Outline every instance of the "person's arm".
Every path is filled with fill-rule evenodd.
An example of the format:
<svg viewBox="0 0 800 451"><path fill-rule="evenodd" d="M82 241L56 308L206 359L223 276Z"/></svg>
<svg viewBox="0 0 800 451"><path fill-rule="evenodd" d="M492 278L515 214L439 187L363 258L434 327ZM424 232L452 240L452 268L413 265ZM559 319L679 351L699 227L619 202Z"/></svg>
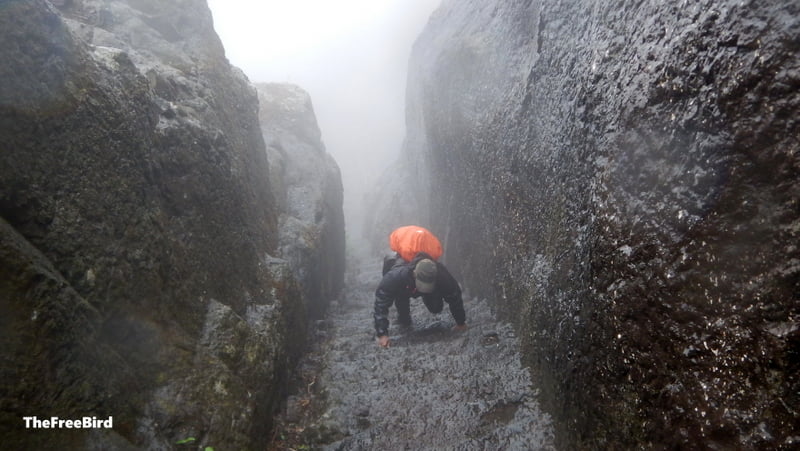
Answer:
<svg viewBox="0 0 800 451"><path fill-rule="evenodd" d="M375 293L374 312L373 316L374 318L374 325L377 337L388 336L388 332L389 322L388 317L389 313L389 309L393 302L393 300L383 287L379 286Z"/></svg>
<svg viewBox="0 0 800 451"><path fill-rule="evenodd" d="M394 268L383 276L375 294L374 311L373 316L377 339L380 346L385 347L389 347L388 327L389 329L389 309L393 303L396 296L402 289L402 282L404 274L401 268Z"/></svg>
<svg viewBox="0 0 800 451"><path fill-rule="evenodd" d="M439 274L439 281L437 282L442 284L444 294L443 299L447 304L452 316L456 323L455 330L466 330L466 314L463 305L462 293L459 284L441 263L438 270Z"/></svg>
<svg viewBox="0 0 800 451"><path fill-rule="evenodd" d="M466 314L463 305L463 301L460 290L459 290L444 298L445 302L447 302L449 309L456 323L455 330L466 330Z"/></svg>

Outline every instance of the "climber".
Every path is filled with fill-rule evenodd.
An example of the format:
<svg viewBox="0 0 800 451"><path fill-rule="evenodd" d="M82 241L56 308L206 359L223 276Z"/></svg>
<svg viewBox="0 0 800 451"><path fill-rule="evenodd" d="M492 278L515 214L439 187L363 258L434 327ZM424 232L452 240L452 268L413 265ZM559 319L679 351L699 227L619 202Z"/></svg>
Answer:
<svg viewBox="0 0 800 451"><path fill-rule="evenodd" d="M374 320L378 344L384 348L389 347L388 327L389 323L388 317L389 307L394 304L398 313L398 324L402 327L411 327L410 297L422 297L423 302L430 312L437 314L441 312L445 301L456 323L453 329L459 331L466 330L466 319L460 286L442 263L436 261L442 252L438 239L425 229L415 226L408 226L396 230L390 237L390 245L397 254L393 257L384 261L384 275L375 293ZM405 244L412 243L409 247L398 246L397 234L412 234L418 236L413 240L405 240ZM431 236L423 239L418 238L426 234ZM414 256L407 261L403 256ZM433 252L435 256L425 251Z"/></svg>

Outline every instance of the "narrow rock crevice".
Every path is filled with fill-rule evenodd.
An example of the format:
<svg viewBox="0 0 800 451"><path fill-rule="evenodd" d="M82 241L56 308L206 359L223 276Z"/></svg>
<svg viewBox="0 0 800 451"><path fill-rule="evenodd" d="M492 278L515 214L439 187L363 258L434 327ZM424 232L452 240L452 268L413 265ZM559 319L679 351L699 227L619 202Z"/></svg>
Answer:
<svg viewBox="0 0 800 451"><path fill-rule="evenodd" d="M448 312L436 315L429 313L420 300L411 300L413 327L405 330L392 323L389 332L393 344L386 350L376 345L372 320L374 291L380 279L380 263L364 260L362 266L353 269L347 280L343 298L332 304L328 318L316 323L311 336L312 349L300 365L295 388L276 422L277 427L270 449L321 449L354 450L377 449L553 449L553 431L549 415L542 412L537 401L538 391L531 383L529 372L521 364L518 339L510 325L496 319L485 299L465 299L469 329L461 333L451 330L454 323Z"/></svg>

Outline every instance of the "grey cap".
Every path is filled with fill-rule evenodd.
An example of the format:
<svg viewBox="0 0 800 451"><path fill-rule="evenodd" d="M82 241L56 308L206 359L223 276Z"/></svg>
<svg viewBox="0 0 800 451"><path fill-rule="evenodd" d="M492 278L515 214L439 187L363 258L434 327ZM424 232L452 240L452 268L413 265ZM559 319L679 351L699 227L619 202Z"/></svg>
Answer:
<svg viewBox="0 0 800 451"><path fill-rule="evenodd" d="M414 271L415 282L417 291L424 293L429 293L434 292L437 272L437 267L435 262L429 259L421 259L416 265Z"/></svg>

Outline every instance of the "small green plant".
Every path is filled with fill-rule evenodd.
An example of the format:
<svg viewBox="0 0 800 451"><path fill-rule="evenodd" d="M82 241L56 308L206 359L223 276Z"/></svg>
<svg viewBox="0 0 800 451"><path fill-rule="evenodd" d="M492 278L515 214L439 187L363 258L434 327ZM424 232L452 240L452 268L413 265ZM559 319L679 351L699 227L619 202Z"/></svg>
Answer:
<svg viewBox="0 0 800 451"><path fill-rule="evenodd" d="M196 437L187 437L187 438L178 441L175 443L179 445L192 443L196 441ZM206 446L203 451L214 451L214 448L210 446Z"/></svg>

